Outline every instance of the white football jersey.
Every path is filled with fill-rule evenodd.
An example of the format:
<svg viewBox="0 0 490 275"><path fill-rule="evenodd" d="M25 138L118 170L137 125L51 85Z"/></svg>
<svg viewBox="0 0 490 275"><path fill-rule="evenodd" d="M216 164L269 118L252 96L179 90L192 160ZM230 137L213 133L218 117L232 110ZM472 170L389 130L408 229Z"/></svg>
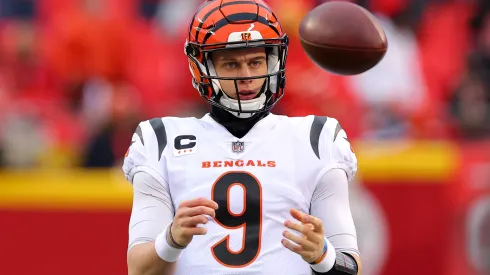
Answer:
<svg viewBox="0 0 490 275"><path fill-rule="evenodd" d="M329 170L339 168L344 169L350 181L357 171L357 161L346 135L337 120L327 117L308 116L304 117L290 117L271 114L261 120L242 138L236 138L207 114L202 118L157 118L139 123L123 167L127 179L131 182L136 172L145 171L163 183L168 184L174 209L184 200L205 197L216 201L219 206L214 217L205 226L209 232L203 236L195 236L178 261L176 274L250 274L311 275L310 266L298 255L283 247L281 243L284 221L293 219L288 211L293 207L308 214L313 193L321 177Z"/></svg>

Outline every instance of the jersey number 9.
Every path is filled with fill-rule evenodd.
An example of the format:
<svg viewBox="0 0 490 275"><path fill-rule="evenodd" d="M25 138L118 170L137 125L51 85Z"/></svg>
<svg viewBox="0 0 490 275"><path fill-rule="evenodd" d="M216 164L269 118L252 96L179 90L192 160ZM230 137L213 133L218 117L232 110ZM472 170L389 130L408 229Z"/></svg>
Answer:
<svg viewBox="0 0 490 275"><path fill-rule="evenodd" d="M233 171L224 174L217 179L212 188L211 199L217 202L219 207L216 211L215 221L221 226L228 229L236 229L243 228L242 247L239 251L235 252L230 250L229 235L222 239L212 246L211 250L214 257L220 264L232 268L240 268L251 264L259 254L261 245L262 211L262 190L260 182L250 173ZM230 212L230 189L235 185L242 186L244 194L243 198L244 202L243 211L238 214Z"/></svg>

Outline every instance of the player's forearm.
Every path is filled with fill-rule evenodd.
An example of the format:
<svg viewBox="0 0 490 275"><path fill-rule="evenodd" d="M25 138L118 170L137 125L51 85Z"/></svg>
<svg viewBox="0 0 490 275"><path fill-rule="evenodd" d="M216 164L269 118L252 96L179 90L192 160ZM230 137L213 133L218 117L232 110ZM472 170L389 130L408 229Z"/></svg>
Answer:
<svg viewBox="0 0 490 275"><path fill-rule="evenodd" d="M139 244L135 246L129 251L127 259L128 269L128 275L170 275L174 274L175 270L176 262L169 262L165 261L158 256L156 252L154 242L148 242L150 243Z"/></svg>

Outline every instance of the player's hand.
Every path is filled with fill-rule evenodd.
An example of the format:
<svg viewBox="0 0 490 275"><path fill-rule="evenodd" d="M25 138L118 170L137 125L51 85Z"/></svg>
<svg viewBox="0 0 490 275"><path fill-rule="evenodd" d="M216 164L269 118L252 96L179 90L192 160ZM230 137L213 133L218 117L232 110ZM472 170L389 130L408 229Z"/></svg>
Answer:
<svg viewBox="0 0 490 275"><path fill-rule="evenodd" d="M197 198L190 200L181 202L176 212L171 228L172 237L177 244L183 247L187 246L191 242L194 235L204 235L207 233L207 229L203 227L198 227L198 224L206 224L209 218L204 215L208 215L214 218L215 216L215 211L218 207L217 203L211 200L204 198Z"/></svg>
<svg viewBox="0 0 490 275"><path fill-rule="evenodd" d="M289 213L300 223L287 220L283 224L290 229L301 233L301 235L294 234L288 230L283 231L284 240L281 241L283 245L290 250L300 255L305 261L309 263L313 262L322 256L324 247L324 231L321 219L312 216L295 209L291 209Z"/></svg>

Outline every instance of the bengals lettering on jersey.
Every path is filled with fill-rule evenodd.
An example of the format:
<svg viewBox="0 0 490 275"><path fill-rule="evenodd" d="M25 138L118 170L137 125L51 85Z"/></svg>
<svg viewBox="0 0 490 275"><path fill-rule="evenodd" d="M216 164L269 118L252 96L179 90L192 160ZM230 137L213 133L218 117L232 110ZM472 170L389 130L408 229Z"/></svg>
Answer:
<svg viewBox="0 0 490 275"><path fill-rule="evenodd" d="M276 167L275 161L247 160L235 160L237 161L230 160L227 160L223 161L203 161L202 164L202 168L218 168L223 167L227 168L238 167L267 167L271 168Z"/></svg>

